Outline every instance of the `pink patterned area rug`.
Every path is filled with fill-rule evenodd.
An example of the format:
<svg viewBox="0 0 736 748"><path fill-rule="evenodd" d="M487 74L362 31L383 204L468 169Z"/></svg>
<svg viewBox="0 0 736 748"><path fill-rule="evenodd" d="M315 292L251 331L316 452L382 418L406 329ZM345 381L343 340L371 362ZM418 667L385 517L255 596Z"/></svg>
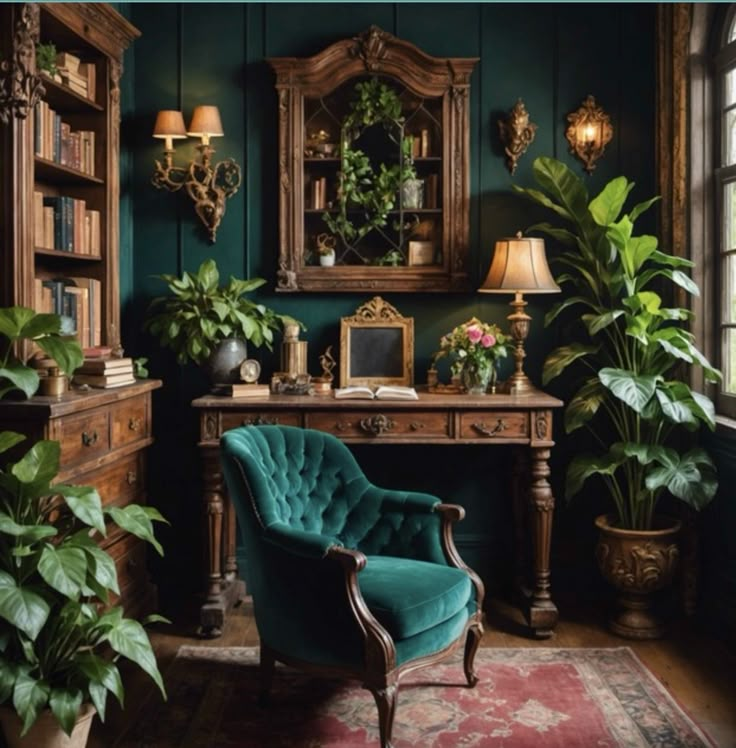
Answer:
<svg viewBox="0 0 736 748"><path fill-rule="evenodd" d="M401 682L393 734L393 748L610 748L625 747L690 748L715 746L701 729L689 718L628 647L601 649L556 649L550 648L480 649L475 663L481 680L473 690L466 687L460 659L411 674ZM280 666L276 672L270 707L263 709L256 704L258 689L258 648L219 648L182 646L166 678L169 702L151 699L128 732L117 741L116 748L376 748L379 744L376 708L371 694L356 684L316 678Z"/></svg>

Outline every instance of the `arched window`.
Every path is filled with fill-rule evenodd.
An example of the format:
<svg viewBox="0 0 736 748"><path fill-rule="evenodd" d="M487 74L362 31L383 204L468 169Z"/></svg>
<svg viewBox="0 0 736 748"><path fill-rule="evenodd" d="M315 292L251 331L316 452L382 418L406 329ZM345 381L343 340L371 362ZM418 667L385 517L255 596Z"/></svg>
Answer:
<svg viewBox="0 0 736 748"><path fill-rule="evenodd" d="M718 412L736 418L736 5L732 5L720 20L721 26L712 37L718 46L714 56L714 118L715 138L714 161L714 192L716 227L714 234L713 283L712 294L715 302L711 307L714 311L713 335L716 360L723 373L723 381L716 399Z"/></svg>

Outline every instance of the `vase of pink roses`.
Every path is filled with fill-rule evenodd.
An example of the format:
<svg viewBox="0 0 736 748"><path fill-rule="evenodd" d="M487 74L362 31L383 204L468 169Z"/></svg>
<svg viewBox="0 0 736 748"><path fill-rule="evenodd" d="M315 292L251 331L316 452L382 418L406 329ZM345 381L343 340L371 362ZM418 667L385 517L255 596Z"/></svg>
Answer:
<svg viewBox="0 0 736 748"><path fill-rule="evenodd" d="M461 383L468 394L475 395L485 394L490 387L491 394L496 392L497 366L500 359L506 357L511 346L509 336L505 335L497 325L485 323L474 317L441 337L440 349L434 356L435 361L444 356L452 357L451 370L454 375L459 375Z"/></svg>

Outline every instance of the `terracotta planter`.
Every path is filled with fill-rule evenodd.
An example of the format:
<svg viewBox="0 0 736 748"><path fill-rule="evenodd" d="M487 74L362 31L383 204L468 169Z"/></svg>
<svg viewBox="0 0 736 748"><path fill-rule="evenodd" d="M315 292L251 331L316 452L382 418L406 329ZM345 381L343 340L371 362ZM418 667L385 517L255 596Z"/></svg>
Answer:
<svg viewBox="0 0 736 748"><path fill-rule="evenodd" d="M680 521L666 517L655 517L655 529L638 531L617 528L611 524L613 520L611 515L601 515L595 521L600 533L596 551L598 565L603 575L619 592L617 600L619 608L610 622L611 630L624 637L635 639L660 638L667 628L655 609L652 594L671 585L679 561L678 536L681 526Z"/></svg>
<svg viewBox="0 0 736 748"><path fill-rule="evenodd" d="M0 707L0 721L5 739L8 748L85 748L94 716L97 712L91 704L83 704L71 737L66 735L49 709L43 711L26 735L21 738L22 722L13 709L6 707Z"/></svg>

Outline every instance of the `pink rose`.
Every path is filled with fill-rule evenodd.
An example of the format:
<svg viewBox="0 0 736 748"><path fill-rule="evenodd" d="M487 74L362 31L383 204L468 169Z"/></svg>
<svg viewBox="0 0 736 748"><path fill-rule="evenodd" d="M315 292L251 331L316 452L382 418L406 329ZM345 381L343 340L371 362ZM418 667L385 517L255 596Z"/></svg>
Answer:
<svg viewBox="0 0 736 748"><path fill-rule="evenodd" d="M481 345L485 348L489 348L496 344L496 338L491 334L485 334L481 339Z"/></svg>
<svg viewBox="0 0 736 748"><path fill-rule="evenodd" d="M482 336L482 332L477 326L472 326L468 327L466 332L469 339L471 343L477 343L481 340Z"/></svg>

